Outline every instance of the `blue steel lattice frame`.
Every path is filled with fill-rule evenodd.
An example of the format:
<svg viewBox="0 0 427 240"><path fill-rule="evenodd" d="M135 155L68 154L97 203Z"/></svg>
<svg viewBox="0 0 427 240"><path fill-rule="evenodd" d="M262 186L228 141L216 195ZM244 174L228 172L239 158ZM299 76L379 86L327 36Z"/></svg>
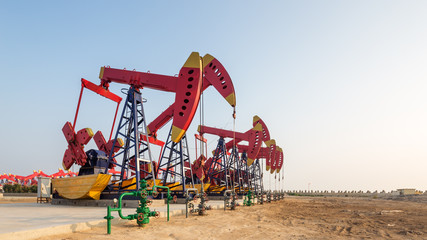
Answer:
<svg viewBox="0 0 427 240"><path fill-rule="evenodd" d="M182 193L186 193L187 185L190 185L190 188L194 188L194 180L192 172L186 133L178 143L173 142L171 139L172 126L171 128L168 137L159 162L156 176L161 176L161 181L164 187L168 185L168 184L172 183L181 182L180 183L170 188L170 190L176 192L175 188L176 189L180 186L182 186ZM191 177L187 177L186 171L188 171Z"/></svg>
<svg viewBox="0 0 427 240"><path fill-rule="evenodd" d="M250 167L247 166L247 154L246 152L242 152L240 160L241 164L242 180L243 178L244 185L244 189L250 189L251 187L250 171Z"/></svg>
<svg viewBox="0 0 427 240"><path fill-rule="evenodd" d="M260 165L260 160L258 159L257 158L250 168L251 175L252 179L253 187L255 194L262 193L263 193L263 176L262 169Z"/></svg>
<svg viewBox="0 0 427 240"><path fill-rule="evenodd" d="M124 145L114 155L114 151L111 151L109 157L109 164L113 164L114 167L119 167L120 169L119 181L109 185L107 189L110 191L129 191L128 188L136 184L136 190L140 190L139 182L141 178L141 172L145 175L144 179L152 179L154 183L154 175L150 172L143 169L141 171L141 164L151 164L151 169L155 169L152 160L151 151L149 143L142 140L141 134L146 136L148 140L148 135L146 129L146 125L145 116L143 108L143 102L141 93L131 85L127 93L127 97L118 126L113 144L115 147L119 137L124 137ZM131 185L123 186L123 181L130 177L131 173L134 173L136 179L136 183ZM148 159L144 159L140 158L141 154L145 156L146 152L148 155ZM122 161L120 165L118 157L122 157ZM135 159L134 164L130 164L132 159ZM117 163L112 160L116 157ZM104 173L108 174L108 168ZM120 184L117 186L113 184Z"/></svg>
<svg viewBox="0 0 427 240"><path fill-rule="evenodd" d="M232 183L229 185L234 185L234 188L238 187L238 191L239 193L244 190L243 185L243 177L242 177L244 169L242 168L245 167L241 164L241 160L237 149L235 145L232 149L227 165L230 173L233 172L232 177Z"/></svg>
<svg viewBox="0 0 427 240"><path fill-rule="evenodd" d="M220 137L212 159L212 162L207 172L207 176L211 181L214 180L216 181L218 187L221 187L226 186L225 190L230 190L232 189L229 177L230 175L229 169L228 166L228 161L226 149L225 142L224 138Z"/></svg>

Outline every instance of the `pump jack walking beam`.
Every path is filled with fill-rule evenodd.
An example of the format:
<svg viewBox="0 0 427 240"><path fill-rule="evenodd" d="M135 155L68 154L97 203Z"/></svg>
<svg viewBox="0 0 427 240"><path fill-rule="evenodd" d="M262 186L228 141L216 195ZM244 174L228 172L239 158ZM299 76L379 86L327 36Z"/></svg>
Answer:
<svg viewBox="0 0 427 240"><path fill-rule="evenodd" d="M266 141L270 140L270 134L267 126L265 123L259 116L255 115L253 118L253 127L254 127L259 124L260 125L262 130L261 131L260 138L262 141ZM234 140L230 140L230 141L226 143L226 146L227 150L231 149L233 145L245 140L246 139L242 139L236 136L236 139Z"/></svg>
<svg viewBox="0 0 427 240"><path fill-rule="evenodd" d="M253 162L258 154L262 144L261 135L262 137L262 125L258 123L251 129L245 132L246 133L236 132L215 128L204 126L199 126L198 132L202 134L206 133L207 134L211 134L219 136L223 138L232 138L234 137L240 141L249 141L250 151L248 151L248 160L247 165L250 166Z"/></svg>
<svg viewBox="0 0 427 240"><path fill-rule="evenodd" d="M144 88L148 88L175 93L175 100L173 107L174 116L172 126L172 141L179 142L188 128L195 114L199 102L202 84L202 67L199 54L193 51L181 69L177 77L156 74L103 67L101 68L100 77L102 86L108 89L109 83L113 82L131 85L136 89Z"/></svg>

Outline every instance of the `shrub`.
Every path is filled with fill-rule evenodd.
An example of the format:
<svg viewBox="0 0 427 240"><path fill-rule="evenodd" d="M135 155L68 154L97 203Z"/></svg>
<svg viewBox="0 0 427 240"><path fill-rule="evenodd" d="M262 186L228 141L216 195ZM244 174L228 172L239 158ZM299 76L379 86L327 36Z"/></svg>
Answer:
<svg viewBox="0 0 427 240"><path fill-rule="evenodd" d="M12 188L12 192L17 193L22 193L22 186L19 184L13 184Z"/></svg>
<svg viewBox="0 0 427 240"><path fill-rule="evenodd" d="M38 189L38 186L37 185L33 185L29 188L29 192L32 193L37 193Z"/></svg>
<svg viewBox="0 0 427 240"><path fill-rule="evenodd" d="M12 185L10 184L5 184L3 187L4 192L6 193L10 193L12 189Z"/></svg>
<svg viewBox="0 0 427 240"><path fill-rule="evenodd" d="M3 186L3 191L6 193L37 193L38 187L37 189L37 185L29 186L23 186L19 184L6 184L4 185Z"/></svg>

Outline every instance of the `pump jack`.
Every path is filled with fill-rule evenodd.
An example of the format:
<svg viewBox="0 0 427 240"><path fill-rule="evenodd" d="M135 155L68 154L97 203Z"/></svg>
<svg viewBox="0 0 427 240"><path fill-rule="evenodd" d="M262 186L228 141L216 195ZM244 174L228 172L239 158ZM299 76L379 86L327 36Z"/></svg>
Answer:
<svg viewBox="0 0 427 240"><path fill-rule="evenodd" d="M193 52L187 60L177 76L170 76L105 67L101 68L100 74L101 84L98 86L82 78L82 88L73 126L68 121L64 126L63 131L69 144L68 148L64 156L64 168L68 169L75 163L83 166L86 162L86 157L83 149L93 136L99 149L107 153L109 157L108 168L105 169L105 174L111 168L118 166L121 170L120 181L115 183L114 187L123 190L135 188L139 189L139 180L143 178L155 180L161 168L162 159L168 162L167 166L176 161L172 157L173 152L178 153L180 162L175 163L175 168L168 167L164 176L163 182L166 186L167 173L178 174L173 171L181 165L182 187L185 192L185 162L190 163L188 158L185 133L194 117L200 98L201 92L210 86L214 86L227 101L230 105L235 106L235 94L233 85L227 72L220 62L209 54L205 55L202 60L197 52ZM111 140L112 129L108 143L99 130L94 136L91 129L87 128L75 133L74 129L79 109L83 86L120 104L121 98L112 93L108 89L111 82L129 85L126 102L119 123L115 138ZM162 91L175 92L175 102L166 109L163 113L147 126L143 108L141 91L144 87ZM156 143L157 131L173 118L171 129L158 166L153 162L149 143ZM135 181L129 185L123 186L123 181L127 179L131 175L135 175ZM115 158L123 155L122 163L118 163ZM148 153L148 159L139 156ZM167 150L171 154L164 154ZM191 185L195 184L191 180ZM114 117L113 126L115 122Z"/></svg>

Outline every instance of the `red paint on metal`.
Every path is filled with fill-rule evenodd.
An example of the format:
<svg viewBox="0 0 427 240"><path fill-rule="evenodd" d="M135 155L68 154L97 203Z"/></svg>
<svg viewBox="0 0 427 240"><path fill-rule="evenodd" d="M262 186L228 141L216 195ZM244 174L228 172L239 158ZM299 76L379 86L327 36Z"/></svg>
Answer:
<svg viewBox="0 0 427 240"><path fill-rule="evenodd" d="M198 134L195 134L195 138L199 140L205 142L203 143L207 143L207 139L204 138Z"/></svg>
<svg viewBox="0 0 427 240"><path fill-rule="evenodd" d="M149 136L148 139L149 143L150 143L163 147L165 143L165 142L162 141ZM140 136L142 137L143 141L146 141L147 143L147 139L146 135L141 134Z"/></svg>
<svg viewBox="0 0 427 240"><path fill-rule="evenodd" d="M83 129L75 133L72 126L70 122L66 122L62 129L64 135L68 143L68 149L64 152L63 162L64 168L68 169L75 163L76 163L82 166L86 163L87 157L84 150L84 146L89 142L92 137L90 132L86 129Z"/></svg>
<svg viewBox="0 0 427 240"><path fill-rule="evenodd" d="M177 84L177 90L175 98L174 111L174 116L173 120L172 125L186 131L191 123L197 109L200 97L200 93L202 85L202 78L200 69L196 68L183 67L179 74L179 84Z"/></svg>
<svg viewBox="0 0 427 240"><path fill-rule="evenodd" d="M215 58L211 62L204 67L203 72L203 82L201 92L213 85L219 93L225 98L226 98L235 93L234 87L230 76L221 63ZM180 108L175 106L179 103L176 102L171 105L147 126L152 136L156 136L158 130L160 129L174 117L174 115L179 114L175 111Z"/></svg>
<svg viewBox="0 0 427 240"><path fill-rule="evenodd" d="M225 98L229 97L231 94L235 94L234 86L230 76L223 65L215 58L203 68L204 77L202 78L204 79L202 92L211 85L214 86L217 91ZM235 102L234 104L231 106L235 106Z"/></svg>
<svg viewBox="0 0 427 240"><path fill-rule="evenodd" d="M261 137L262 137L262 141L266 141L270 140L270 136L269 131L267 126L263 120L257 116L254 116L259 119L257 121L253 121L253 127L255 127L258 123L261 124L262 128L262 132ZM234 140L230 140L230 141L226 143L226 148L227 150L232 148L233 145L243 141L242 139L237 136L236 137L235 142Z"/></svg>
<svg viewBox="0 0 427 240"><path fill-rule="evenodd" d="M283 149L280 149L283 151L280 151L278 163L278 166L275 168L278 169L280 171L283 165L284 161L284 156Z"/></svg>
<svg viewBox="0 0 427 240"><path fill-rule="evenodd" d="M101 77L102 86L103 84L113 82L123 84L131 85L138 89L147 88L159 90L169 92L176 92L177 83L178 77L157 74L126 70L122 69L117 69L104 67L103 74Z"/></svg>
<svg viewBox="0 0 427 240"><path fill-rule="evenodd" d="M271 168L272 162L275 161L276 151L277 149L276 144L271 144L270 147L269 155L270 157L266 162L266 168L267 166Z"/></svg>
<svg viewBox="0 0 427 240"><path fill-rule="evenodd" d="M277 169L278 165L278 162L280 158L280 150L279 152L276 148L275 157L274 161L271 162L271 173L275 173L273 172Z"/></svg>
<svg viewBox="0 0 427 240"><path fill-rule="evenodd" d="M72 127L73 132L75 129L76 122L78 115L80 105L83 91L84 90L84 86L82 84L81 89L81 91L80 91L78 103L75 115L74 121Z"/></svg>
<svg viewBox="0 0 427 240"><path fill-rule="evenodd" d="M113 93L101 86L99 86L83 78L81 79L82 85L82 87L84 87L88 89L117 103L120 103L122 99L122 98L117 95Z"/></svg>
<svg viewBox="0 0 427 240"><path fill-rule="evenodd" d="M199 179L202 181L203 181L205 176L206 176L204 170L205 163L206 161L206 157L202 155L201 155L197 160L193 162L192 167L192 171L197 177Z"/></svg>
<svg viewBox="0 0 427 240"><path fill-rule="evenodd" d="M199 132L202 134L211 134L219 136L225 138L235 138L235 142L234 140L229 141L232 143L234 142L237 143L243 141L247 141L249 142L248 157L248 158L252 159L256 159L256 157L262 145L261 135L261 131L255 130L255 127L251 129L244 133L229 131L231 130L227 130L215 128L204 126L199 126ZM232 148L232 145L226 145L226 149L228 150Z"/></svg>
<svg viewBox="0 0 427 240"><path fill-rule="evenodd" d="M253 123L253 127L255 127L258 123L261 124L262 128L262 141L269 141L270 139L270 134L267 126L264 121L260 118L258 116L258 120L254 121Z"/></svg>
<svg viewBox="0 0 427 240"><path fill-rule="evenodd" d="M175 105L177 103L175 103L171 105L164 111L155 119L150 123L147 126L148 131L151 136L157 137L157 131L160 129L173 118Z"/></svg>
<svg viewBox="0 0 427 240"><path fill-rule="evenodd" d="M147 173L151 167L150 164L152 163L142 162L140 164L140 174L141 180L149 175L149 173ZM134 176L135 174L135 159L133 158L129 161L130 167L130 169L134 171L132 173L131 171L131 176ZM154 168L151 172L157 180L157 175L153 170L158 168L158 164L156 161L152 161Z"/></svg>
<svg viewBox="0 0 427 240"><path fill-rule="evenodd" d="M86 155L84 151L84 145L92 138L87 131L87 129L83 129L76 133L75 132L75 128L80 106L83 92L84 88L86 88L117 103L115 115L110 135L110 141L112 135L117 114L120 102L121 102L122 98L104 88L93 83L83 78L81 80L81 89L78 102L74 120L73 124L70 129L68 125L68 121L65 125L62 130L69 144L68 149L64 152L63 162L64 168L68 169L75 163L83 166L86 162ZM99 149L101 145L104 146L102 150L108 154L111 152L105 149L105 141L102 135L102 139L98 139L97 144ZM103 139L104 143L101 143Z"/></svg>

